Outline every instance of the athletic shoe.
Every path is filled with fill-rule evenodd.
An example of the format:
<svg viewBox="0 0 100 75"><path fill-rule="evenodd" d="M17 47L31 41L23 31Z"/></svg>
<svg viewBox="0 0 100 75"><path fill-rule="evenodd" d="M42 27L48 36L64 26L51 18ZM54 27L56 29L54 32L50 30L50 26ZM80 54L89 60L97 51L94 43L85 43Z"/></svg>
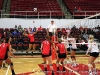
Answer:
<svg viewBox="0 0 100 75"><path fill-rule="evenodd" d="M12 73L12 75L17 75L14 73Z"/></svg>
<svg viewBox="0 0 100 75"><path fill-rule="evenodd" d="M92 72L89 72L89 75L93 75Z"/></svg>
<svg viewBox="0 0 100 75"><path fill-rule="evenodd" d="M33 56L33 51L31 55Z"/></svg>

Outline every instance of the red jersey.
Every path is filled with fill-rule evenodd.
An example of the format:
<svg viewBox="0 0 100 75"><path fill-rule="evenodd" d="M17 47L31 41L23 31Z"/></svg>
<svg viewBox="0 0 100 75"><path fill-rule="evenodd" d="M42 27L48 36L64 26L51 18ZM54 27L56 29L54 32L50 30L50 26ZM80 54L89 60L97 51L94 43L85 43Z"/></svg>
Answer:
<svg viewBox="0 0 100 75"><path fill-rule="evenodd" d="M53 36L51 37L53 42L56 41L57 41L57 36Z"/></svg>
<svg viewBox="0 0 100 75"><path fill-rule="evenodd" d="M66 53L65 47L64 44L60 43L58 44L57 45L57 46L59 50L60 54L65 53Z"/></svg>
<svg viewBox="0 0 100 75"><path fill-rule="evenodd" d="M42 54L47 55L49 54L51 49L51 45L49 41L47 40L46 40L42 42L43 47L42 48Z"/></svg>
<svg viewBox="0 0 100 75"><path fill-rule="evenodd" d="M9 44L5 43L3 43L1 44L0 53L0 59L4 59L6 52L10 51L9 50Z"/></svg>
<svg viewBox="0 0 100 75"><path fill-rule="evenodd" d="M28 34L28 38L30 39L30 42L34 42L34 34Z"/></svg>
<svg viewBox="0 0 100 75"><path fill-rule="evenodd" d="M0 43L0 47L1 49L1 45Z"/></svg>

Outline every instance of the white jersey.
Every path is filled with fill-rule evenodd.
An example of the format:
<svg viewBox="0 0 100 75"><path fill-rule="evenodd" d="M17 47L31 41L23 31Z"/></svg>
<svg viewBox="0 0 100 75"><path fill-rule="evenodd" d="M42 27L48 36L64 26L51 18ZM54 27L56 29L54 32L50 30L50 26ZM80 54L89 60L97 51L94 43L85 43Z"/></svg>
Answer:
<svg viewBox="0 0 100 75"><path fill-rule="evenodd" d="M56 26L55 24L51 25L50 23L48 27L49 28L49 32L55 32L57 27Z"/></svg>
<svg viewBox="0 0 100 75"><path fill-rule="evenodd" d="M69 43L72 44L72 48L75 49L77 49L76 43L76 39L74 38L69 38L67 39L71 42Z"/></svg>
<svg viewBox="0 0 100 75"><path fill-rule="evenodd" d="M91 53L94 52L99 52L98 44L94 41L95 42L93 42L90 44L88 44L88 50L89 48ZM90 43L89 40L88 43Z"/></svg>
<svg viewBox="0 0 100 75"><path fill-rule="evenodd" d="M64 47L67 48L69 47L68 40L67 39L63 39L62 43L66 46Z"/></svg>

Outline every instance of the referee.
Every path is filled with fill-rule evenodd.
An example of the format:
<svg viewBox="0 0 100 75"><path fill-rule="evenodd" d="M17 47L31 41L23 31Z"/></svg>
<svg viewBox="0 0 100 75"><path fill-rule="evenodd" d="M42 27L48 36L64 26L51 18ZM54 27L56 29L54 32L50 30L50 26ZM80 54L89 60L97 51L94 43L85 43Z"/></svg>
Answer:
<svg viewBox="0 0 100 75"><path fill-rule="evenodd" d="M55 35L56 29L57 28L53 20L52 20L50 24L48 26L48 30L50 37L54 35Z"/></svg>

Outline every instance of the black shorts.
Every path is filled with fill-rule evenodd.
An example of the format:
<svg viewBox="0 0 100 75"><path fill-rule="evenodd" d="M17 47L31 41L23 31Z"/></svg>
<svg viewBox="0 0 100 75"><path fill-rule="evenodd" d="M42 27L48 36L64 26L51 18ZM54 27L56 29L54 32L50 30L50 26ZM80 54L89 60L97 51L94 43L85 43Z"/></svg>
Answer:
<svg viewBox="0 0 100 75"><path fill-rule="evenodd" d="M68 51L72 50L75 51L78 49L71 48L67 48Z"/></svg>
<svg viewBox="0 0 100 75"><path fill-rule="evenodd" d="M66 53L62 53L61 55L59 52L58 57L58 58L62 59L60 58L66 58Z"/></svg>
<svg viewBox="0 0 100 75"><path fill-rule="evenodd" d="M51 49L48 55L46 55L42 54L42 58L48 57L51 56Z"/></svg>
<svg viewBox="0 0 100 75"><path fill-rule="evenodd" d="M99 53L97 52L94 52L90 53L90 56L96 57L96 59L99 55Z"/></svg>
<svg viewBox="0 0 100 75"><path fill-rule="evenodd" d="M78 50L74 48L72 50L74 51Z"/></svg>
<svg viewBox="0 0 100 75"><path fill-rule="evenodd" d="M72 48L67 48L67 51L70 51L71 49Z"/></svg>
<svg viewBox="0 0 100 75"><path fill-rule="evenodd" d="M35 42L29 42L29 44L35 44Z"/></svg>

